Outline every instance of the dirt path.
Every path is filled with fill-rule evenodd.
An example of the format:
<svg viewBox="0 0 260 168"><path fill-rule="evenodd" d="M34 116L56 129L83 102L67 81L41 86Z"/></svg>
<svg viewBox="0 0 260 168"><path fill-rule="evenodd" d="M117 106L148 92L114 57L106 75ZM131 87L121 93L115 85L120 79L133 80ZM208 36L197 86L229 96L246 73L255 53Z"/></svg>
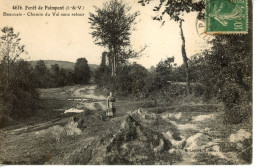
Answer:
<svg viewBox="0 0 260 168"><path fill-rule="evenodd" d="M84 86L79 88L72 92L71 96L68 100L77 102L76 103L76 107L72 107L71 109L67 109L66 113L67 112L78 112L78 109L98 110L105 110L106 108L106 98L102 95L96 95L95 92L96 85L87 85L89 86Z"/></svg>
<svg viewBox="0 0 260 168"><path fill-rule="evenodd" d="M169 155L169 152L173 157L176 152L181 154L182 160L175 163L183 165L206 164L214 164L215 162L208 162L213 158L220 164L239 163L243 163L238 157L235 151L221 152L221 146L224 140L229 141L225 132L227 129L220 125L223 113L214 111L206 112L177 112L171 110L158 114L152 113L147 108L145 113L136 113L137 109L143 106L141 101L120 101L116 102L117 113L115 117L109 120L104 121L100 120L100 114L106 110L106 97L104 96L95 94L96 85L89 85L85 86L73 86L61 88L45 89L41 91L41 97L43 102L47 101L51 104L44 104L42 112L57 116L57 117L48 121L41 122L31 125L30 124L13 128L0 129L0 164L42 164L46 163L51 164L87 164L92 156L91 152L94 145L100 145L104 136L109 142L120 128L120 124L125 117L131 113L135 113L139 122L144 125L145 129L150 129L152 133L156 132L164 136L172 145L165 156ZM136 147L138 150L141 143L146 143L145 138L139 131L140 137ZM173 139L179 134L179 139ZM208 156L212 157L207 160ZM76 118L80 115L80 119Z"/></svg>

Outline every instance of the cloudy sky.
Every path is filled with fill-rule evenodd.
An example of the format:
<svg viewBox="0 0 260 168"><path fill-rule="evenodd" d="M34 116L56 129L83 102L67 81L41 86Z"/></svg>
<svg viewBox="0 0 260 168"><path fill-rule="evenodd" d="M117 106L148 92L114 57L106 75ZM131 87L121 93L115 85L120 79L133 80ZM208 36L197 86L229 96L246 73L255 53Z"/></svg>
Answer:
<svg viewBox="0 0 260 168"><path fill-rule="evenodd" d="M106 0L22 0L0 0L0 27L7 26L12 26L16 32L19 32L22 39L22 43L25 44L28 55L22 57L31 60L47 59L52 60L62 60L75 62L77 58L84 57L88 60L90 64L100 64L101 53L107 49L95 45L90 34L91 30L88 21L88 12L94 12L94 6L101 7ZM148 68L153 65L156 65L159 61L171 56L175 56L175 61L178 65L182 64L181 47L181 41L179 31L179 27L177 23L170 21L166 18L166 24L162 27L160 22L151 20L151 16L157 15L151 8L156 4L151 4L144 7L137 3L137 0L126 0L132 8L132 11L140 11L141 15L137 19L141 21L136 26L136 31L132 33L131 42L134 49L138 50L146 45L148 46L144 52L142 57L135 61ZM27 12L39 13L39 10L24 11L14 10L12 9L13 5L31 6L35 5L38 6L67 6L80 5L85 7L84 11L76 11L79 13L84 13L84 16L57 17L49 16L3 16L3 12L12 13L16 13L21 12L27 14ZM203 38L198 35L196 27L196 19L197 13L192 13L184 16L185 20L184 27L184 33L186 40L187 55L189 57L210 47ZM53 12L43 10L42 13L49 12Z"/></svg>

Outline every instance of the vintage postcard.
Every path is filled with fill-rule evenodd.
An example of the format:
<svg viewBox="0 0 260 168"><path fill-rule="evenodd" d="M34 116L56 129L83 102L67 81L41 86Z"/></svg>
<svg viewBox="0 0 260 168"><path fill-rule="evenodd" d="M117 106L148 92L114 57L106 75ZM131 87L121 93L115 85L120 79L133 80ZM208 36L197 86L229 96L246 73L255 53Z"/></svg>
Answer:
<svg viewBox="0 0 260 168"><path fill-rule="evenodd" d="M47 0L0 0L0 165L7 165L245 165L252 164L252 46L252 1L247 0Z"/></svg>

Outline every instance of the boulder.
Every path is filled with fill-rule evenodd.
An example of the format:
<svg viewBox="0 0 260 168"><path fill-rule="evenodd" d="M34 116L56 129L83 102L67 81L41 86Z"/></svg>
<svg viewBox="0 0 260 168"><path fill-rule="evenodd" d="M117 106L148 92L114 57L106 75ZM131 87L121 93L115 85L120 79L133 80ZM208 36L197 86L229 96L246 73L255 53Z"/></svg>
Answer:
<svg viewBox="0 0 260 168"><path fill-rule="evenodd" d="M171 144L173 148L177 148L180 149L184 147L182 146L184 146L186 142L184 137L180 137L180 140L178 140L174 139L174 134L173 132L169 130L169 132L168 130L165 134L164 132L163 135Z"/></svg>
<svg viewBox="0 0 260 168"><path fill-rule="evenodd" d="M245 129L242 129L238 130L235 134L231 134L229 138L229 141L235 143L243 142L244 140L252 138L252 134L251 133L244 130Z"/></svg>
<svg viewBox="0 0 260 168"><path fill-rule="evenodd" d="M209 146L207 144L211 141L211 137L202 133L198 133L194 135L189 137L186 141L185 149L193 151L199 150L203 150L207 147Z"/></svg>

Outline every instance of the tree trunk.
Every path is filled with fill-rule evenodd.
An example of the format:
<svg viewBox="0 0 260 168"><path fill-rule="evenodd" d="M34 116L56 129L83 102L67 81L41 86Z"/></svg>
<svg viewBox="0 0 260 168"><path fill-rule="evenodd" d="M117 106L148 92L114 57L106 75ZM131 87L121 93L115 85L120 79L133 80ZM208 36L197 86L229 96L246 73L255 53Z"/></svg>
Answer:
<svg viewBox="0 0 260 168"><path fill-rule="evenodd" d="M184 35L183 32L182 23L183 21L178 22L180 23L179 25L180 29L180 33L182 41L182 51L183 63L185 67L186 78L187 88L187 94L190 94L191 93L190 84L190 77L189 70L188 59L186 54L185 41Z"/></svg>
<svg viewBox="0 0 260 168"><path fill-rule="evenodd" d="M112 54L113 52L112 57L112 71L111 76L116 76L117 62L116 58L117 60L117 52L116 47L113 47L112 51L113 50Z"/></svg>
<svg viewBox="0 0 260 168"><path fill-rule="evenodd" d="M111 72L111 76L115 76L115 72L114 63L114 57L112 57L112 64L111 68L112 66Z"/></svg>
<svg viewBox="0 0 260 168"><path fill-rule="evenodd" d="M114 64L115 56L115 50L113 46L110 48L110 53L111 53L110 57L110 61L108 62L110 62L111 70L111 76L115 76L115 68Z"/></svg>
<svg viewBox="0 0 260 168"><path fill-rule="evenodd" d="M116 55L117 53L115 48L114 52L115 50L114 57L114 63L113 61L114 67L114 76L116 76L116 72L117 68L116 63Z"/></svg>
<svg viewBox="0 0 260 168"><path fill-rule="evenodd" d="M7 41L7 71L6 78L7 76L6 83L6 87L5 91L6 93L9 88L9 84L10 72L10 51L9 46L10 48L9 43L9 41Z"/></svg>

